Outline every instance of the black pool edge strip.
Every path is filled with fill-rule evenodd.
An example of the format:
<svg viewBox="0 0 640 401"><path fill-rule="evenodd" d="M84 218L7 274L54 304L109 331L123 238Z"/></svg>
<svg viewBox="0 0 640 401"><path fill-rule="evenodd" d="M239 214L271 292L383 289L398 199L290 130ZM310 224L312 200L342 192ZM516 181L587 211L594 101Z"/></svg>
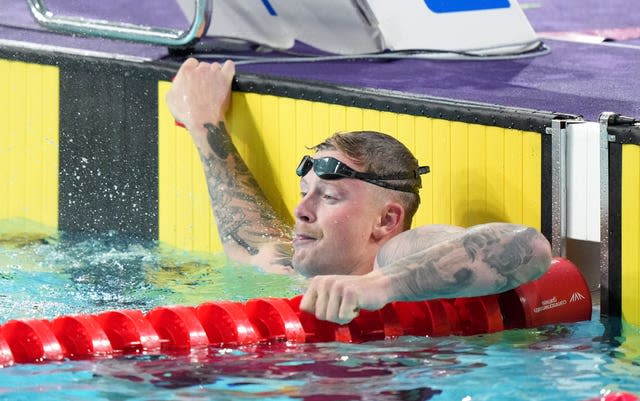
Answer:
<svg viewBox="0 0 640 401"><path fill-rule="evenodd" d="M233 90L348 106L420 116L534 132L544 133L546 128L551 126L551 120L556 119L571 120L582 118L578 115L503 106L486 103L464 101L412 94L388 90L355 87L308 80L303 80L274 76L238 73L234 79ZM14 48L0 47L0 57L8 59L54 65L64 68L72 66L78 68L79 64L88 69L108 69L113 72L119 70L130 74L144 76L150 79L170 81L176 73L179 66L176 62L164 61L139 62L83 56L79 55Z"/></svg>

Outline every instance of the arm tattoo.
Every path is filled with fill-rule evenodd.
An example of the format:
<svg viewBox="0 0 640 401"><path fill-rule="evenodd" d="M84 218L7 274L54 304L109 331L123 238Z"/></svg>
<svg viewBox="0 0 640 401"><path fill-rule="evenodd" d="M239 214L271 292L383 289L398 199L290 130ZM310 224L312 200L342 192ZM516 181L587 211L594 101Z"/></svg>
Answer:
<svg viewBox="0 0 640 401"><path fill-rule="evenodd" d="M204 124L208 131L207 136L207 141L216 157L219 159L227 159L228 155L234 151L234 146L227 132L224 122L220 122L220 127L217 127L210 123Z"/></svg>
<svg viewBox="0 0 640 401"><path fill-rule="evenodd" d="M405 294L407 300L479 295L479 293L496 293L505 291L537 277L546 270L540 250L534 249L534 243L539 240L539 233L533 229L511 224L489 224L468 231L459 237L435 245L421 252L417 252L388 265L388 269L383 266L382 270L392 275L403 270L409 274L402 274L393 280L400 287L399 292Z"/></svg>
<svg viewBox="0 0 640 401"><path fill-rule="evenodd" d="M277 239L289 238L289 230L275 212L260 190L259 186L238 153L226 129L225 123L221 121L218 126L209 123L204 125L207 130L207 141L211 149L210 153L205 152L201 154L212 205L216 218L222 242L226 244L235 243L247 251L249 255L255 255L259 252L261 244Z"/></svg>
<svg viewBox="0 0 640 401"><path fill-rule="evenodd" d="M477 257L481 257L483 262L506 280L505 286L511 286L518 283L516 275L519 268L529 263L533 256L533 250L531 245L537 234L535 230L531 228L526 229L505 237L503 234L507 234L514 229L508 228L496 227L498 228L471 233L464 238L463 245L468 256L473 263ZM500 238L509 238L506 242Z"/></svg>
<svg viewBox="0 0 640 401"><path fill-rule="evenodd" d="M477 275L474 269L463 263L456 263L455 245L449 244L445 246L434 247L429 254L426 263L422 254L415 254L403 259L403 265L413 272L407 280L403 280L409 294L407 300L424 299L426 294L429 298L444 298L454 296L458 296L460 292L466 288L473 286L477 279Z"/></svg>

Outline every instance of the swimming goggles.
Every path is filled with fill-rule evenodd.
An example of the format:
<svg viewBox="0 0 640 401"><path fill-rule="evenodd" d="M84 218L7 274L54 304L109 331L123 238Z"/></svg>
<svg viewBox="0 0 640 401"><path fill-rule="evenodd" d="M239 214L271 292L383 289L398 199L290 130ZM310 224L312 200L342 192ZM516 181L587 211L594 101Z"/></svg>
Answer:
<svg viewBox="0 0 640 401"><path fill-rule="evenodd" d="M420 166L416 170L409 172L397 173L386 175L380 175L373 173L368 173L358 172L339 160L332 157L326 157L315 159L308 155L305 155L300 162L296 170L296 174L300 177L304 177L312 168L317 176L322 179L329 180L334 180L346 178L352 178L362 180L375 185L386 188L399 191L417 193L421 186L420 179L410 185L403 183L392 183L387 181L416 179L421 175L430 172L429 166Z"/></svg>

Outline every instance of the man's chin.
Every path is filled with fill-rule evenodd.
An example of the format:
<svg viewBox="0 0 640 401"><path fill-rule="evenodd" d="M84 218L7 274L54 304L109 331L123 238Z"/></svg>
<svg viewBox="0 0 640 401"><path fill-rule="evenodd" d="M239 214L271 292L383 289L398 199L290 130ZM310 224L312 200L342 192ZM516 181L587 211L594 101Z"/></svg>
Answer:
<svg viewBox="0 0 640 401"><path fill-rule="evenodd" d="M295 253L292 259L292 265L295 271L307 278L322 274L322 273L318 271L317 267L308 263L300 258L296 258Z"/></svg>
<svg viewBox="0 0 640 401"><path fill-rule="evenodd" d="M304 264L299 264L294 261L293 260L292 265L295 271L305 277L309 278L314 276L318 275L312 271L314 270L307 268L309 267Z"/></svg>

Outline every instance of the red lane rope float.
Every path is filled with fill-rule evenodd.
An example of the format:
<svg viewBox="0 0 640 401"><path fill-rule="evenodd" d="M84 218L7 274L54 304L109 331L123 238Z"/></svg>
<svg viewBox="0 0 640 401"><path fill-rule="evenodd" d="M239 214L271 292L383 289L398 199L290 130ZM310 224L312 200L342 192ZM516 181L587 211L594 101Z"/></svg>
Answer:
<svg viewBox="0 0 640 401"><path fill-rule="evenodd" d="M208 337L204 328L196 316L195 308L186 306L165 306L152 309L146 316L160 337L162 348L164 350L188 350L193 348L204 347L209 345Z"/></svg>
<svg viewBox="0 0 640 401"><path fill-rule="evenodd" d="M105 332L94 316L88 315L78 315L74 316L65 316L59 317L53 320L50 325L58 341L62 348L63 354L68 357L73 358L92 356L102 356L112 354L113 350L111 343Z"/></svg>
<svg viewBox="0 0 640 401"><path fill-rule="evenodd" d="M394 309L399 320L407 335L423 335L436 337L450 335L452 332L448 314L443 303L439 300L432 300L423 302L394 302L391 304Z"/></svg>
<svg viewBox="0 0 640 401"><path fill-rule="evenodd" d="M256 343L260 341L251 321L246 313L242 304L233 302L222 301L220 302L207 302L197 307L196 312L198 318L203 326L211 344L228 345L240 345Z"/></svg>
<svg viewBox="0 0 640 401"><path fill-rule="evenodd" d="M454 299L453 303L455 308L458 313L461 324L461 330L463 335L471 335L485 333L491 333L504 330L503 316L498 301L498 295L489 295L489 296L465 298Z"/></svg>
<svg viewBox="0 0 640 401"><path fill-rule="evenodd" d="M409 302L393 302L378 311L362 311L350 324L342 325L320 320L299 308L302 295L291 299L275 298L252 299L244 303L226 301L206 302L196 307L184 306L163 306L154 308L146 314L138 310L107 311L96 315L61 316L50 322L46 320L22 319L11 320L0 327L0 365L7 366L16 363L30 363L71 358L105 357L113 354L144 353L165 351L184 352L208 346L235 346L275 341L308 342L338 341L343 342L359 342L392 338L403 335L436 336L489 333L512 328L522 328L590 319L592 310L591 297L586 281L576 266L566 259L555 258L548 271L539 279L502 294L477 297Z"/></svg>
<svg viewBox="0 0 640 401"><path fill-rule="evenodd" d="M633 394L625 392L616 392L612 393L587 400L585 401L640 401L639 397Z"/></svg>
<svg viewBox="0 0 640 401"><path fill-rule="evenodd" d="M138 310L124 310L120 311L107 311L96 316L99 323L104 330L114 350L125 352L151 352L160 350L161 346L161 341L156 331L149 320L147 320L142 312Z"/></svg>
<svg viewBox="0 0 640 401"><path fill-rule="evenodd" d="M0 334L0 366L8 366L12 365L15 361L12 353L8 343L4 337Z"/></svg>
<svg viewBox="0 0 640 401"><path fill-rule="evenodd" d="M500 294L498 298L501 310L505 320L505 329L515 328L536 327L547 324L565 323L590 320L592 311L592 298L586 281L578 268L569 260L561 258L554 258L547 272L538 279L524 284L513 290Z"/></svg>
<svg viewBox="0 0 640 401"><path fill-rule="evenodd" d="M249 318L259 333L262 340L286 340L296 342L305 342L306 338L306 333L296 313L285 299L270 298L268 299L257 299L249 300L245 306Z"/></svg>
<svg viewBox="0 0 640 401"><path fill-rule="evenodd" d="M53 360L60 360L64 358L63 350L50 327L47 321L30 319L26 320L11 320L2 326L2 334L8 344L14 360L17 363L41 362Z"/></svg>

